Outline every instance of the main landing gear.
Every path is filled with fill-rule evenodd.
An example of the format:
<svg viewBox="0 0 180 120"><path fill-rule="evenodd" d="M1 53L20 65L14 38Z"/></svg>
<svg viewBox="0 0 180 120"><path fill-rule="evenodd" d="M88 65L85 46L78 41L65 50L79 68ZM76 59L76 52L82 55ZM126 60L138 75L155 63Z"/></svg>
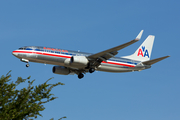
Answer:
<svg viewBox="0 0 180 120"><path fill-rule="evenodd" d="M78 78L80 79L84 77L84 74L80 73L79 72Z"/></svg>
<svg viewBox="0 0 180 120"><path fill-rule="evenodd" d="M78 78L81 79L84 77L84 74L80 72L78 75ZM90 68L89 71L89 73L92 73L96 70L94 68Z"/></svg>
<svg viewBox="0 0 180 120"><path fill-rule="evenodd" d="M92 73L96 70L94 68L90 68L89 71L89 73Z"/></svg>

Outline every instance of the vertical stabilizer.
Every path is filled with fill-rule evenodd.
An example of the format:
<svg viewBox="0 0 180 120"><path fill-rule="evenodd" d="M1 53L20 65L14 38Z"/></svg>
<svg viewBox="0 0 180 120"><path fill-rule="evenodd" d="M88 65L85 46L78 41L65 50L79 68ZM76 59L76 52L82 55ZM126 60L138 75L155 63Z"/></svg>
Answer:
<svg viewBox="0 0 180 120"><path fill-rule="evenodd" d="M124 56L123 58L131 59L141 61L145 61L150 60L152 49L154 41L155 36L151 35L149 35L146 39L135 52L135 53L129 56Z"/></svg>

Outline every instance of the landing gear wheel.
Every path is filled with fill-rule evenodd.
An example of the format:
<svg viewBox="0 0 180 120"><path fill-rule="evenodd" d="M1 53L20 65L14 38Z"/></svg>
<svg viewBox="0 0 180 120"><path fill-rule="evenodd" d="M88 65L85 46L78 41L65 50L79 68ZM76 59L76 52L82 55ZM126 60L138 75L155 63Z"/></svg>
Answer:
<svg viewBox="0 0 180 120"><path fill-rule="evenodd" d="M90 68L89 71L91 73L92 73L96 70L94 68Z"/></svg>
<svg viewBox="0 0 180 120"><path fill-rule="evenodd" d="M27 64L26 63L26 67L29 67L31 65Z"/></svg>
<svg viewBox="0 0 180 120"><path fill-rule="evenodd" d="M83 78L84 76L81 72L78 76L79 79Z"/></svg>

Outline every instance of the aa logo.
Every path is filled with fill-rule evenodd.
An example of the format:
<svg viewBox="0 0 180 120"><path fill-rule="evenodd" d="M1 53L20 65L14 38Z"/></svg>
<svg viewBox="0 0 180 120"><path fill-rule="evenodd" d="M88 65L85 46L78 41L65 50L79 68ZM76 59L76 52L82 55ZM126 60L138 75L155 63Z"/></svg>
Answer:
<svg viewBox="0 0 180 120"><path fill-rule="evenodd" d="M142 46L142 48L139 48L137 56L147 57L146 56L149 58L149 54L147 49L145 49L145 46Z"/></svg>

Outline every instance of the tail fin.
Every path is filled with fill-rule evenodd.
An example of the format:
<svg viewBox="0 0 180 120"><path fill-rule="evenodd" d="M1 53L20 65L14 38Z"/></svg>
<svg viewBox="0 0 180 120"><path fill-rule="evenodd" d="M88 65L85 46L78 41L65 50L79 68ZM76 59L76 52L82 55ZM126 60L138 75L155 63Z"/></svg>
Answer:
<svg viewBox="0 0 180 120"><path fill-rule="evenodd" d="M134 59L132 60L143 61L141 62L145 61L150 60L150 58L151 54L154 41L155 36L151 35L149 35L146 39L135 52L135 53L129 56L125 56L122 58Z"/></svg>

